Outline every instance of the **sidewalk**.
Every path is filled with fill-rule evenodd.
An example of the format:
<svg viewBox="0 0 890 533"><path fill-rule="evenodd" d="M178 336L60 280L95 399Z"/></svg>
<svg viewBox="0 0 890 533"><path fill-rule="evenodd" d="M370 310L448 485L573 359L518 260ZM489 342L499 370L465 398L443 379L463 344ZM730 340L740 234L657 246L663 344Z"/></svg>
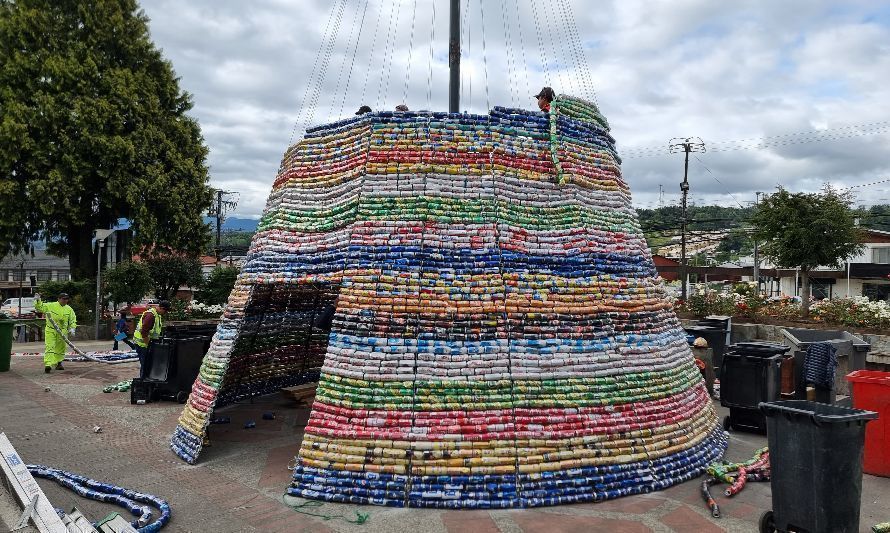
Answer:
<svg viewBox="0 0 890 533"><path fill-rule="evenodd" d="M721 496L718 486L712 491L725 517L711 518L699 496L699 478L661 492L592 504L569 505L527 510L487 511L456 511L386 508L325 503L302 511L354 519L356 511L371 514L365 525L354 525L340 518L325 520L296 512L281 502L291 475L287 467L296 454L309 413L275 394L223 408L219 413L231 417L232 424L213 426L211 433L212 446L205 450L197 467L181 462L167 447L181 409L180 404L165 402L131 406L128 393L101 393L102 387L134 376L137 364L66 363L66 370L45 375L38 357L13 356L11 372L0 374L0 430L6 433L26 461L62 468L129 488L152 493L168 500L173 508L173 521L161 531L229 531L394 532L553 533L598 531L621 532L755 532L760 514L771 507L769 483L752 483L732 499ZM867 532L874 523L890 519L890 478L863 476L861 531ZM79 497L53 483L41 480L41 484L54 506L69 510L74 505L95 520L121 508ZM730 439L728 460L746 459L767 442L763 436L734 432ZM275 411L276 420L261 420L264 411ZM246 420L256 421L256 429L242 429ZM97 435L92 428L103 427Z"/></svg>

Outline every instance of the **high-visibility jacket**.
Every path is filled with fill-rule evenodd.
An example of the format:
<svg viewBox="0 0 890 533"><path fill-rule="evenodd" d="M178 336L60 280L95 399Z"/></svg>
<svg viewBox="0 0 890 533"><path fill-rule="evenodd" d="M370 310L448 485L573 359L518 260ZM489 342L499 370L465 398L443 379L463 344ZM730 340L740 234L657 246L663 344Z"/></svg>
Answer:
<svg viewBox="0 0 890 533"><path fill-rule="evenodd" d="M160 337L162 326L162 318L156 308L148 308L140 317L134 335L134 341L139 347L147 348L149 342ZM142 337L142 324L144 316L148 313L154 314L154 322L152 328L149 332L149 339L147 340Z"/></svg>

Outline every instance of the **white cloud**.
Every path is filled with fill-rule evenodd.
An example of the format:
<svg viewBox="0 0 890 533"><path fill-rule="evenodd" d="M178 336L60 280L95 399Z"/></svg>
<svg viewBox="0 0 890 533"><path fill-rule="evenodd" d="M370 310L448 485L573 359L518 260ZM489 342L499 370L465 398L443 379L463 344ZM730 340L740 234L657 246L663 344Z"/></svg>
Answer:
<svg viewBox="0 0 890 533"><path fill-rule="evenodd" d="M533 108L532 95L543 85L589 97L589 78L625 159L623 171L638 205L657 205L662 184L668 202L676 200L683 167L681 155L641 156L641 149L665 150L669 138L699 135L713 149L690 163L690 180L695 201L731 205L753 201L755 191L770 191L779 183L794 191L818 189L825 182L848 186L890 177L888 128L849 126L890 120L884 113L890 82L890 11L886 2L806 0L731 3L703 0L590 2L571 0L575 24L565 25L559 3L524 0L508 2L465 0L464 64L462 108L481 113L490 104ZM194 109L209 147L213 186L242 192L237 216L259 215L300 112L304 95L314 93L318 80L309 80L315 64L325 63L325 31L333 1L146 0L143 7L151 20L152 37L181 77L181 86L194 95ZM314 111L313 124L351 114L362 103L387 110L404 101L413 109L447 107L447 2L436 3L434 47L430 51L432 0L370 0L357 47L355 42L365 2L347 2ZM570 35L576 26L588 60L586 79ZM737 140L765 138L766 147L738 150ZM789 135L824 128L824 142L800 142L813 136ZM414 32L410 71L408 65L413 12ZM859 196L863 201L876 201L882 194Z"/></svg>

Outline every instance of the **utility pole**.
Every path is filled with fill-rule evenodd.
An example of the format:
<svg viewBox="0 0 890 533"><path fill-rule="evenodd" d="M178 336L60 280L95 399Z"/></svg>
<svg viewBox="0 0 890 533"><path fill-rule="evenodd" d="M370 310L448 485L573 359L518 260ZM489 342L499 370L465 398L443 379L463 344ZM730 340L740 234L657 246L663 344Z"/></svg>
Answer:
<svg viewBox="0 0 890 533"><path fill-rule="evenodd" d="M221 233L222 211L222 197L223 191L217 189L216 194L216 238L215 255L217 262L220 260L221 242Z"/></svg>
<svg viewBox="0 0 890 533"><path fill-rule="evenodd" d="M449 67L450 71L449 96L449 112L454 113L459 112L460 84L460 0L451 0L450 7Z"/></svg>
<svg viewBox="0 0 890 533"><path fill-rule="evenodd" d="M754 255L753 276L756 283L757 289L757 294L760 295L760 289L761 285L760 280L760 272L759 247L758 242L756 239L754 242ZM756 194L756 206L760 205L759 204L759 199L761 194L765 193L758 191L754 194Z"/></svg>
<svg viewBox="0 0 890 533"><path fill-rule="evenodd" d="M686 246L686 236L688 220L687 207L687 200L689 188L688 177L688 171L689 153L694 152L706 152L704 141L697 137L691 137L687 138L675 138L670 140L669 147L669 153L685 152L684 175L684 179L680 186L682 194L681 245L681 259L680 270L681 292L681 299L685 301L687 298L687 269Z"/></svg>
<svg viewBox="0 0 890 533"><path fill-rule="evenodd" d="M237 193L233 192L217 189L215 191L216 198L208 214L216 219L216 230L215 257L218 264L221 258L221 225L224 221L226 212L233 209L237 206L237 199L233 200L227 200L223 198Z"/></svg>

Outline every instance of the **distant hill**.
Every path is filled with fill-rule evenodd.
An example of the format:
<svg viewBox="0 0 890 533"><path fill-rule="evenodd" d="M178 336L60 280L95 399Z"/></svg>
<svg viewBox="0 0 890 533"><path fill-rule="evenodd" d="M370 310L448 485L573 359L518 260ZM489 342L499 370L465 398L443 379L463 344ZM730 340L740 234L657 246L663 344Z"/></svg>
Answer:
<svg viewBox="0 0 890 533"><path fill-rule="evenodd" d="M255 232L257 228L259 220L247 218L230 217L225 219L222 225L222 231L234 231ZM211 224L212 227L215 228L215 219L211 217L205 217L205 223Z"/></svg>

